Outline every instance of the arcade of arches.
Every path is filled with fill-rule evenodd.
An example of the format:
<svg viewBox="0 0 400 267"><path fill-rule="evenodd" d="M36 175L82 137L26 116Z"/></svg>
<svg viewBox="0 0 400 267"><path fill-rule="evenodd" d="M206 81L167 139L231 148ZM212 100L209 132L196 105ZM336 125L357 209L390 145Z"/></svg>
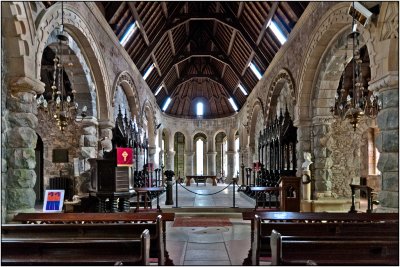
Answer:
<svg viewBox="0 0 400 267"><path fill-rule="evenodd" d="M240 110L233 115L222 118L177 118L162 111L147 83L102 16L101 11L94 2L65 2L64 7L64 22L66 35L70 41L68 49L74 64L74 82L78 107L87 106L87 116L71 123L61 132L42 110L37 108L36 97L46 91L54 46L56 26L60 24L59 2L47 8L40 2L2 2L2 91L1 96L2 222L8 222L14 213L33 211L36 202L43 201L43 190L49 186L49 178L66 169L74 176L74 194L80 196L87 194L90 187L89 158L101 158L105 150L112 145L113 129L119 111L137 125L143 138L148 138L148 154L139 154L137 160L140 169L145 159L157 168L162 163L166 170L174 170L176 176L203 174L224 176L228 182L237 175L241 165L250 166L260 158L258 146L261 131L282 112L288 111L297 130L296 162L292 162L300 178L304 152L310 152L314 163L310 167L312 179L312 194L310 203L347 201L351 198L350 183L360 183L360 177L366 177L367 184L377 191L380 205L374 210L380 212L398 212L398 140L399 134L398 121L398 2L380 2L378 16L365 27L360 26L361 42L367 47L370 71L369 90L377 92L382 102L382 108L376 119L362 119L355 132L347 121L335 121L330 112L343 70L344 41L351 24L351 17L347 14L348 2L310 2L285 44L278 52ZM53 149L68 149L68 163L52 163Z"/></svg>

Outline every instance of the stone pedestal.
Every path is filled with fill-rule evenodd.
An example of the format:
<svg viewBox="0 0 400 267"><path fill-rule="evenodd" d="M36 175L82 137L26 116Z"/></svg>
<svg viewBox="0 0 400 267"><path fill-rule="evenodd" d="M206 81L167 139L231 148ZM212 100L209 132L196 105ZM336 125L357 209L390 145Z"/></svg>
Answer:
<svg viewBox="0 0 400 267"><path fill-rule="evenodd" d="M307 201L311 200L311 171L309 170L305 171L303 171L302 180L302 200L307 200Z"/></svg>

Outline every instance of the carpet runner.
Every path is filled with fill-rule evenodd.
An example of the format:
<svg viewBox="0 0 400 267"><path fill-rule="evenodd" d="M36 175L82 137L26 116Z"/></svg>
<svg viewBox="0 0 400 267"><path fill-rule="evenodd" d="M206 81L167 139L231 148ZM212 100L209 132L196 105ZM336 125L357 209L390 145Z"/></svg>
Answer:
<svg viewBox="0 0 400 267"><path fill-rule="evenodd" d="M173 227L215 227L228 226L232 226L232 224L229 219L230 218L224 217L216 217L212 218L206 217L175 217L174 224L173 222Z"/></svg>

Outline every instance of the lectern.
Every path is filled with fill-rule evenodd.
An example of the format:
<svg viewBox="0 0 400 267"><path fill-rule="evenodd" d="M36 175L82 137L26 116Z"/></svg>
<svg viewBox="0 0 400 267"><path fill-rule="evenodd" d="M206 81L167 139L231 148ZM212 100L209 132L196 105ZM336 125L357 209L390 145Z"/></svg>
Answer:
<svg viewBox="0 0 400 267"><path fill-rule="evenodd" d="M279 184L280 190L280 196L281 210L283 211L300 212L300 203L301 193L300 191L301 179L300 177L290 176L282 176Z"/></svg>

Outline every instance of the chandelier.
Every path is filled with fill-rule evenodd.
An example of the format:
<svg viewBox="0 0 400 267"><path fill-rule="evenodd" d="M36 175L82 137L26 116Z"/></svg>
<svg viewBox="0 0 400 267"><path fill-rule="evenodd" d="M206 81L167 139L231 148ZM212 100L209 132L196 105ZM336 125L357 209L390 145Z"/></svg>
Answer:
<svg viewBox="0 0 400 267"><path fill-rule="evenodd" d="M55 52L52 82L50 86L51 90L51 98L46 99L42 93L37 99L38 108L44 110L49 115L50 120L54 120L61 131L64 131L69 124L76 120L78 105L75 101L75 95L76 91L73 87L73 64L71 60L71 53L68 47L68 38L64 33L63 6L63 2L61 2L61 23L57 36L57 45ZM84 106L80 115L82 119L86 116L87 108L88 107ZM68 54L64 53L66 47L68 51ZM67 71L69 71L69 75L67 75Z"/></svg>
<svg viewBox="0 0 400 267"><path fill-rule="evenodd" d="M352 17L352 32L348 35L345 47L347 51L347 47L350 42L352 45L352 54L353 58L348 67L351 67L351 74L347 78L351 79L351 85L346 87L346 79L347 52L345 56L344 69L339 86L339 88L335 96L335 102L333 107L331 107L331 111L334 117L341 120L348 119L354 130L355 131L361 119L365 116L375 119L381 107L381 101L379 100L377 92L372 92L368 90L368 83L364 80L362 71L363 55L367 53L366 49L360 49L359 38L360 34L357 30L357 24L355 20L357 12L354 6L354 1L349 10L349 13Z"/></svg>

